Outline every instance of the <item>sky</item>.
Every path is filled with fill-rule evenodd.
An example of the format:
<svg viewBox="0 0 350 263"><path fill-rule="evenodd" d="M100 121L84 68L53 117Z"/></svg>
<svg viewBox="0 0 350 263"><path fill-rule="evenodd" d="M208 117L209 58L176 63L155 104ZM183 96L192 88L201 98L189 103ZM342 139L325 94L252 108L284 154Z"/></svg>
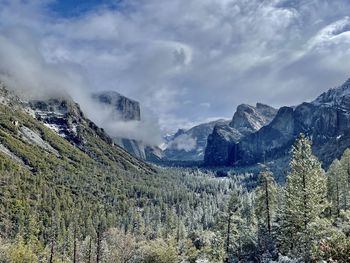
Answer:
<svg viewBox="0 0 350 263"><path fill-rule="evenodd" d="M114 90L140 102L148 136L190 127L195 124L221 118L231 119L237 106L242 103L254 104L260 102L274 106L293 105L312 100L325 90L340 85L350 77L350 1L346 0L130 0L60 0L0 0L0 77L28 92L48 96L63 90L79 102L93 120L98 122L100 116L90 105L88 94L95 91ZM134 129L143 130L137 124Z"/></svg>
<svg viewBox="0 0 350 263"><path fill-rule="evenodd" d="M83 15L83 14L102 7L105 8L112 9L117 7L120 1L108 0L66 0L62 1L52 1L52 2L48 7L48 11L50 11L58 16L63 17L69 18L70 17Z"/></svg>

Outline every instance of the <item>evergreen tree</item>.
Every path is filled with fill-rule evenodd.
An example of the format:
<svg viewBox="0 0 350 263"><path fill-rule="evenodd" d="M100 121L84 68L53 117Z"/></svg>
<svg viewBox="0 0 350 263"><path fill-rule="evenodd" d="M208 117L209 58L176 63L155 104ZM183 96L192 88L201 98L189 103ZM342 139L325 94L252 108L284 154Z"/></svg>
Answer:
<svg viewBox="0 0 350 263"><path fill-rule="evenodd" d="M275 252L275 246L273 241L272 224L274 220L276 212L277 204L277 187L272 174L268 169L266 169L260 173L260 176L258 186L256 189L255 211L258 221L258 245L259 255L261 258L270 259L274 256Z"/></svg>
<svg viewBox="0 0 350 263"><path fill-rule="evenodd" d="M317 223L327 206L327 183L325 175L320 163L312 152L311 145L311 141L302 134L295 143L292 149L292 158L290 164L290 172L288 176L285 190L284 225L284 231L292 234L285 237L289 247L289 253L296 257L301 256L305 262L311 262L311 249L317 236Z"/></svg>
<svg viewBox="0 0 350 263"><path fill-rule="evenodd" d="M328 171L327 171L328 193L328 199L331 205L330 208L330 214L339 217L341 209L344 208L344 201L346 198L342 190L344 189L344 174L342 170L341 164L339 160L334 160L331 165Z"/></svg>
<svg viewBox="0 0 350 263"><path fill-rule="evenodd" d="M228 204L227 210L226 233L226 238L225 251L226 255L225 262L230 262L230 257L236 257L240 260L241 250L241 242L238 230L242 222L241 215L240 213L242 208L242 204L240 198L240 196L237 190L233 190L231 194Z"/></svg>
<svg viewBox="0 0 350 263"><path fill-rule="evenodd" d="M346 149L343 154L340 160L340 162L341 168L338 175L341 180L340 185L340 198L341 208L345 210L346 212L349 208L350 204L349 196L350 188L350 149Z"/></svg>
<svg viewBox="0 0 350 263"><path fill-rule="evenodd" d="M272 174L269 170L264 170L260 175L258 187L256 189L256 197L255 210L259 223L259 224L263 225L267 231L271 236L272 227L272 223L275 213L277 202L277 187Z"/></svg>

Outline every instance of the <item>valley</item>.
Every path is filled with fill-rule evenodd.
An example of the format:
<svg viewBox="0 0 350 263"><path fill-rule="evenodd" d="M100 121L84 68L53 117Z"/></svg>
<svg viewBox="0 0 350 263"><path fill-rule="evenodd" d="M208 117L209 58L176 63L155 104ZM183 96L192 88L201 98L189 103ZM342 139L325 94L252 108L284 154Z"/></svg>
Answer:
<svg viewBox="0 0 350 263"><path fill-rule="evenodd" d="M347 148L345 123L348 81L340 87L322 95L312 104L303 104L291 110L284 108L277 110L263 104L239 106L231 122L221 120L205 125L200 125L188 131L179 131L168 143L169 147L163 156L182 156L180 160L165 160L147 163L133 152L129 153L118 145L107 133L85 117L78 104L68 97L29 101L23 100L3 84L1 90L0 152L1 182L1 227L0 252L4 262L14 262L18 259L27 262L144 262L234 262L239 259L244 262L260 262L265 255L268 262L293 262L293 257L303 257L306 263L313 258L336 257L342 259L346 254L324 250L317 242L326 242L330 246L348 246L338 242L346 237L343 226L330 224L334 220L346 225L348 185L334 187L348 176L349 151L327 149L326 155L318 155L333 140L341 140L343 149ZM313 205L306 210L316 214L308 218L310 226L318 220L323 220L325 233L331 233L331 239L318 239L312 240L314 234L300 233L310 247L305 253L301 248L289 249L287 244L294 241L287 236L285 224L293 224L297 228L297 221L287 221L294 204L298 208L297 198L286 204L289 192L295 191L294 196L298 195L298 169L305 169L309 180L316 180L305 191L315 191L314 186L324 193L314 193L309 201L320 205L319 212ZM264 162L250 153L247 164L227 161L245 157L236 153L248 143L258 139L263 141L256 144L267 149ZM302 125L293 119L283 117L287 112L293 116L308 117L308 107L320 107L319 111L313 110L311 119L319 126L328 120L325 130L318 126L317 134L311 133L314 122L306 122ZM197 150L183 149L175 154L176 147L191 137L205 154L202 160L195 156ZM341 157L340 161L333 162L326 176L317 157ZM304 132L313 139L313 148L307 136L297 137L298 132ZM279 254L287 251L290 259ZM298 168L299 160L304 164ZM322 166L329 167L326 161ZM268 207L262 204L269 201ZM297 115L302 108L303 114ZM330 134L326 139L323 134Z"/></svg>
<svg viewBox="0 0 350 263"><path fill-rule="evenodd" d="M0 0L0 263L350 263L350 0L317 0L303 1L281 0L27 0Z"/></svg>

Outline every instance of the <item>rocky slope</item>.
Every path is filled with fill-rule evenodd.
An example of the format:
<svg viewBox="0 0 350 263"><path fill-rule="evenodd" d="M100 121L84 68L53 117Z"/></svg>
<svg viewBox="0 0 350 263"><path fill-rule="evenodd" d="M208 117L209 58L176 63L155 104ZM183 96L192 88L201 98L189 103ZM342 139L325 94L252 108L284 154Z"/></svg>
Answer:
<svg viewBox="0 0 350 263"><path fill-rule="evenodd" d="M228 157L228 164L238 166L250 165L255 164L264 160L274 160L288 156L290 151L291 146L299 134L303 133L311 137L313 141L313 150L323 163L327 167L333 159L338 158L346 148L350 147L350 79L341 86L328 91L320 95L317 99L310 103L305 102L295 107L284 107L280 108L276 116L271 123L260 129L260 130L245 137L233 145Z"/></svg>
<svg viewBox="0 0 350 263"><path fill-rule="evenodd" d="M225 120L220 119L220 120L215 121L198 125L188 130L181 129L174 135L168 138L167 144L164 153L168 160L177 161L202 161L204 158L204 152L207 144L207 140L208 136L212 133L215 126L220 124L222 125L226 125L230 122Z"/></svg>
<svg viewBox="0 0 350 263"><path fill-rule="evenodd" d="M237 142L239 142L242 138L259 130L266 125L270 123L276 114L277 110L269 106L259 103L257 103L255 107L250 105L245 104L239 105L230 123L226 124L220 124L216 125L213 131L209 136L205 153L204 163L208 166L218 166L227 165L230 163L231 153Z"/></svg>
<svg viewBox="0 0 350 263"><path fill-rule="evenodd" d="M122 122L135 121L141 121L141 113L140 106L139 102L135 101L124 96L114 91L104 91L92 95L92 98L111 114L110 119L111 122L120 122L123 126ZM164 158L163 152L156 146L148 145L143 142L139 140L127 138L113 136L113 141L134 156L140 159L150 161L158 161Z"/></svg>
<svg viewBox="0 0 350 263"><path fill-rule="evenodd" d="M28 101L21 99L15 94L7 89L1 83L0 92L0 111L2 115L2 123L0 127L3 130L0 135L1 152L23 163L27 166L33 166L28 163L28 157L23 154L18 155L18 150L9 142L13 142L17 145L33 145L40 148L47 154L57 156L54 158L74 159L80 157L66 157L69 155L80 152L78 155L84 154L91 162L95 161L102 165L117 167L119 169L139 171L147 173L151 173L155 172L154 168L135 158L118 146L116 146L110 137L100 128L84 116L78 104L77 104L69 98L60 98L44 100ZM62 139L70 144L65 144L64 150L57 146L56 141L62 142ZM14 131L13 135L7 131Z"/></svg>

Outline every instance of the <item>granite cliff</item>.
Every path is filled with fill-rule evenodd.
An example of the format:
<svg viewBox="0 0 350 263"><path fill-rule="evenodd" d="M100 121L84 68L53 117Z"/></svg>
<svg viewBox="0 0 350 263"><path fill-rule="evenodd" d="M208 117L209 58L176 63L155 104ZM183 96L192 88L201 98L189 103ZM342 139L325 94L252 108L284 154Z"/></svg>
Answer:
<svg viewBox="0 0 350 263"><path fill-rule="evenodd" d="M277 110L267 105L258 103L254 106L243 104L239 105L230 123L226 124L219 124L215 126L212 133L208 137L207 146L205 150L204 164L208 166L216 166L229 165L232 151L235 146L242 138L259 130L266 125L269 124L276 114Z"/></svg>
<svg viewBox="0 0 350 263"><path fill-rule="evenodd" d="M218 136L218 128L214 129L214 133L208 138L208 145L206 151L206 165L212 165L246 166L253 165L263 161L273 161L279 159L284 158L289 156L292 144L300 133L304 133L312 139L314 152L326 167L336 158L340 156L346 148L350 147L350 79L340 86L325 92L311 102L306 102L294 107L281 107L271 122L268 122L255 131L246 133L245 136ZM231 143L229 147L222 150L227 145L220 141L227 141ZM213 156L220 156L222 159L216 160ZM230 126L233 126L232 121Z"/></svg>

